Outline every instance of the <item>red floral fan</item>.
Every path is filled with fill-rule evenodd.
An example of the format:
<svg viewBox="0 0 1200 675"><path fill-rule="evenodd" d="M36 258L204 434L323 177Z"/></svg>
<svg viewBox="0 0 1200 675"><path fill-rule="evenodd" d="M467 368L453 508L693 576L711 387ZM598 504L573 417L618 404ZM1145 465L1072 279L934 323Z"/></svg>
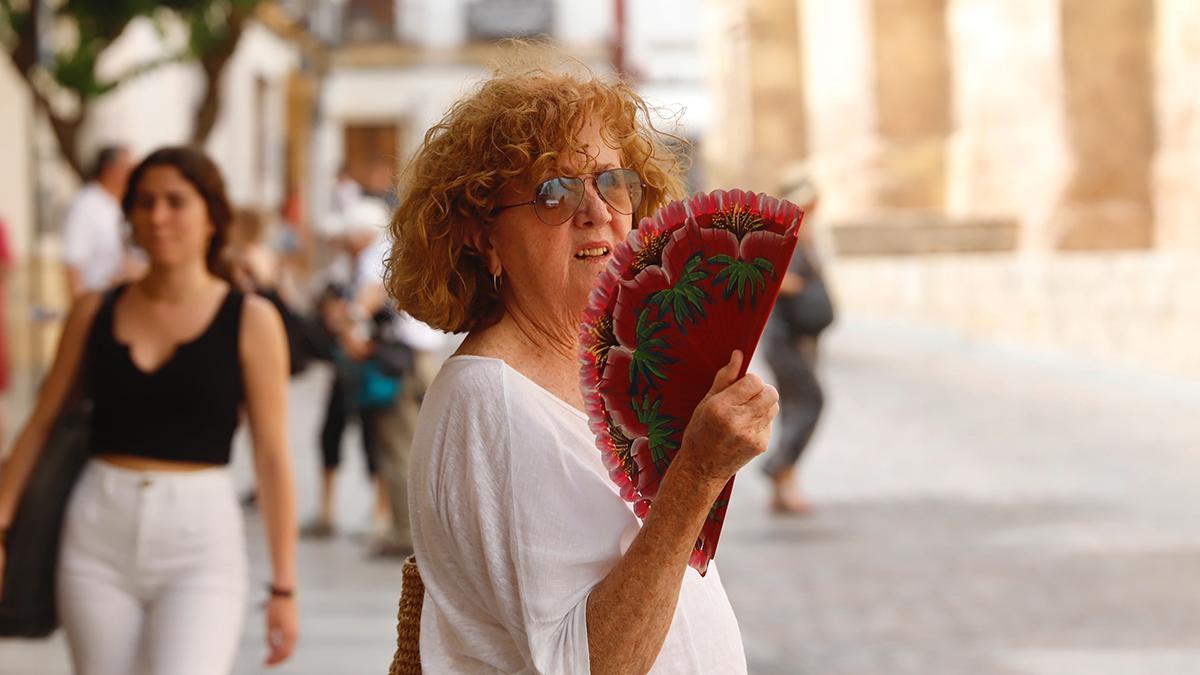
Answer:
<svg viewBox="0 0 1200 675"><path fill-rule="evenodd" d="M688 200L672 202L642 222L617 249L590 296L581 327L581 379L591 427L611 477L640 519L646 517L694 410L709 389L717 371L726 364L735 348L744 353L743 375L761 335L793 253L803 212L792 203L761 194L736 190L699 194ZM733 483L731 478L712 507L688 563L703 575L715 553Z"/></svg>

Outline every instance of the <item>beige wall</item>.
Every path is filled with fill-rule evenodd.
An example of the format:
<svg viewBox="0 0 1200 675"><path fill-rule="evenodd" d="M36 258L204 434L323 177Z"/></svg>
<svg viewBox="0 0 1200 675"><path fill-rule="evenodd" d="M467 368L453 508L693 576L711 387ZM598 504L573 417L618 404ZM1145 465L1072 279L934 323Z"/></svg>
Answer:
<svg viewBox="0 0 1200 675"><path fill-rule="evenodd" d="M845 313L894 322L943 328L971 339L1063 354L1138 371L1200 378L1200 325L1200 255L1181 252L1138 252L1134 251L1035 257L1004 255L947 255L941 256L848 258L832 261L832 287Z"/></svg>

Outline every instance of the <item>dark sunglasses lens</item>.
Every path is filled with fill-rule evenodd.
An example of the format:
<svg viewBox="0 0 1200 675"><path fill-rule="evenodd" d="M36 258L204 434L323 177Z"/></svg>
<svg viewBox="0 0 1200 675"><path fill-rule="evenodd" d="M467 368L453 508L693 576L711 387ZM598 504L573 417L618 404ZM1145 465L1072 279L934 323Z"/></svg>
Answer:
<svg viewBox="0 0 1200 675"><path fill-rule="evenodd" d="M536 200L534 207L536 215L544 222L548 224L560 224L566 221L574 214L582 200L583 186L579 179L563 177L557 177L542 182L538 188Z"/></svg>
<svg viewBox="0 0 1200 675"><path fill-rule="evenodd" d="M643 190L640 177L635 170L622 168L605 171L598 175L596 180L599 193L610 206L620 213L628 215L633 213L640 204L643 196Z"/></svg>

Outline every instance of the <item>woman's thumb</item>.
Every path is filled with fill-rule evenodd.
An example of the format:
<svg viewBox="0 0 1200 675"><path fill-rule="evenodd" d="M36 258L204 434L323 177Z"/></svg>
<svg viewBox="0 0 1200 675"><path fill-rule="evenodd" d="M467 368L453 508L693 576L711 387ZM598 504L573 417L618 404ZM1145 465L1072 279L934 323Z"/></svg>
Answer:
<svg viewBox="0 0 1200 675"><path fill-rule="evenodd" d="M724 390L738 379L738 376L744 356L740 350L734 350L731 355L728 363L717 371L708 395L710 396Z"/></svg>

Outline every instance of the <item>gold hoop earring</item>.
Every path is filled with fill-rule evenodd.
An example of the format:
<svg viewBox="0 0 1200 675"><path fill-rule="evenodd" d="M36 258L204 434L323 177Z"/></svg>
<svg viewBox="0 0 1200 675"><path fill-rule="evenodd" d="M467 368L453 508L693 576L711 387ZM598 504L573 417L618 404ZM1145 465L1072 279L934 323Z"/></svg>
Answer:
<svg viewBox="0 0 1200 675"><path fill-rule="evenodd" d="M500 276L502 275L494 274L492 276L493 281L493 285L494 291L499 292Z"/></svg>

